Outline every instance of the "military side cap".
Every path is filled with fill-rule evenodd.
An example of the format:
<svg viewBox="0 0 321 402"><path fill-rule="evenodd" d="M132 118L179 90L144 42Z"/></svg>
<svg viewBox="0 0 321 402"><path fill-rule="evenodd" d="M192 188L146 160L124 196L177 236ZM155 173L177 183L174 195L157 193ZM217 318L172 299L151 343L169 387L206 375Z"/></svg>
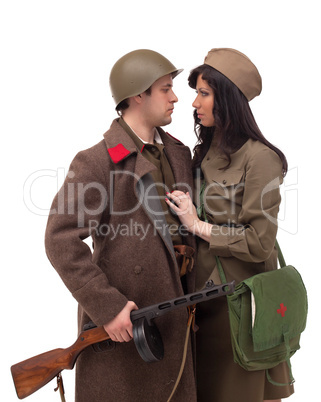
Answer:
<svg viewBox="0 0 321 402"><path fill-rule="evenodd" d="M260 94L262 89L262 79L256 67L246 55L234 49L228 48L215 48L210 50L205 58L204 63L216 69L236 85L249 101Z"/></svg>

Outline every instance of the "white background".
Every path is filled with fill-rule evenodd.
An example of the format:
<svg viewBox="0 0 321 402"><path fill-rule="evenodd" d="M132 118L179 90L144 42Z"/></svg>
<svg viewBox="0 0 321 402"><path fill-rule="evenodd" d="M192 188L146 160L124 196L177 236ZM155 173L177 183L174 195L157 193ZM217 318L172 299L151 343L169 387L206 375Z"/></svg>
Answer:
<svg viewBox="0 0 321 402"><path fill-rule="evenodd" d="M280 213L280 228L278 236L287 262L299 268L307 287L309 296L309 313L308 326L301 339L301 349L292 359L296 393L289 400L299 402L318 401L320 353L317 332L319 327L320 307L319 217L320 187L318 176L320 155L318 138L320 134L320 34L317 1L276 0L264 1L174 1L60 1L1 1L0 12L1 61L0 66L1 159L1 243L2 247L1 302L1 395L9 402L17 400L10 372L12 364L54 348L70 346L76 340L76 303L50 264L45 254L43 238L50 204L74 155L98 142L116 115L108 84L109 71L116 60L127 52L141 48L153 49L165 55L179 68L186 70L174 80L174 89L179 99L168 131L192 148L195 143L191 105L195 92L186 85L189 70L203 63L204 57L212 47L231 47L242 51L256 64L263 78L262 95L251 102L251 108L264 135L287 154L290 171L282 190L283 200ZM52 391L56 385L52 382L28 398L28 401L58 401L60 396ZM73 371L63 371L67 401L72 401L74 393Z"/></svg>

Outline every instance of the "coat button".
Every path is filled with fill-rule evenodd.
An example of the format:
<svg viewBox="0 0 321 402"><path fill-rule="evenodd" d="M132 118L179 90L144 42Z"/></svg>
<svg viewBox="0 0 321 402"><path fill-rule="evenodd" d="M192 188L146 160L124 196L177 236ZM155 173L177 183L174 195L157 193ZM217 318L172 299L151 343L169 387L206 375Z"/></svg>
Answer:
<svg viewBox="0 0 321 402"><path fill-rule="evenodd" d="M136 267L135 265L134 272L136 275L137 275L141 273L142 269L142 267L137 265Z"/></svg>

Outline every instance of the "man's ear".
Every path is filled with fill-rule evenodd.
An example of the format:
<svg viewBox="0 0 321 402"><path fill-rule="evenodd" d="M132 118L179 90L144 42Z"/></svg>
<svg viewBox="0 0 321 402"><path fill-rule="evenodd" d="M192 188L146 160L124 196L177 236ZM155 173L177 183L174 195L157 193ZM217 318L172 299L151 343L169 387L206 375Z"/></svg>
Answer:
<svg viewBox="0 0 321 402"><path fill-rule="evenodd" d="M140 104L142 101L142 94L139 94L133 97L135 101L136 102Z"/></svg>

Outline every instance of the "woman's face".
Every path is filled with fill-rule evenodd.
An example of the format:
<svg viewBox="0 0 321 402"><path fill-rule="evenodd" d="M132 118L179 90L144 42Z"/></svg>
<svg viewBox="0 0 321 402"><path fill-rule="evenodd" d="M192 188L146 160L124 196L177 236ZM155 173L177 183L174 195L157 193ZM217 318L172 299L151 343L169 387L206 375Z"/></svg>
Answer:
<svg viewBox="0 0 321 402"><path fill-rule="evenodd" d="M198 117L200 120L202 125L206 127L210 127L214 126L214 118L213 114L214 102L214 93L212 88L208 85L207 81L203 80L201 74L197 77L196 90L197 95L192 105L192 106L196 108Z"/></svg>

